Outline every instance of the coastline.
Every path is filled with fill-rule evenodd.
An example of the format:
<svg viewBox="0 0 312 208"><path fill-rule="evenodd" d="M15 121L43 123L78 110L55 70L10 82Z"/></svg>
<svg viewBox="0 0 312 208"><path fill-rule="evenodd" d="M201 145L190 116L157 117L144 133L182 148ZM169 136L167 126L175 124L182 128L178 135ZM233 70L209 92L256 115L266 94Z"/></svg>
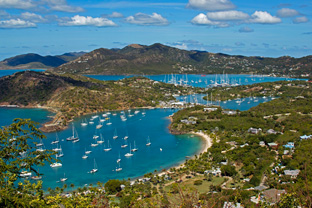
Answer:
<svg viewBox="0 0 312 208"><path fill-rule="evenodd" d="M195 155L199 155L207 151L212 145L212 139L209 135L205 134L202 132L193 132L193 131L189 133L193 135L199 136L203 143L200 149L196 154L188 158L188 159L192 159L196 156ZM186 162L184 161L176 165L174 165L166 169L166 171L161 172L156 175L160 176L164 175L168 173L169 173L171 168L180 169L185 167L184 163ZM137 177L140 178L144 178L142 177Z"/></svg>

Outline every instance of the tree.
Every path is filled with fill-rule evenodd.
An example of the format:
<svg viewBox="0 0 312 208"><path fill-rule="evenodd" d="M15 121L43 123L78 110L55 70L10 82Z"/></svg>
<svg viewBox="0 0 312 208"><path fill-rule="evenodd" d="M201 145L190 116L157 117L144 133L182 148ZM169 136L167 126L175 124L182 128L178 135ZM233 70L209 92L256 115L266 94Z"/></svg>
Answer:
<svg viewBox="0 0 312 208"><path fill-rule="evenodd" d="M121 191L121 183L120 181L116 179L111 179L113 180L110 180L106 182L104 188L105 186L105 191L110 194L115 194L120 191Z"/></svg>
<svg viewBox="0 0 312 208"><path fill-rule="evenodd" d="M40 175L36 170L36 166L43 166L45 162L52 163L55 152L51 150L40 151L36 151L36 140L46 138L37 127L37 124L29 119L14 119L12 124L1 129L0 134L0 193L1 197L0 202L0 207L22 207L29 204L33 200L39 202L43 200L42 181L33 184L26 180L17 184L17 180L22 177L21 174L24 171L29 171L33 174Z"/></svg>

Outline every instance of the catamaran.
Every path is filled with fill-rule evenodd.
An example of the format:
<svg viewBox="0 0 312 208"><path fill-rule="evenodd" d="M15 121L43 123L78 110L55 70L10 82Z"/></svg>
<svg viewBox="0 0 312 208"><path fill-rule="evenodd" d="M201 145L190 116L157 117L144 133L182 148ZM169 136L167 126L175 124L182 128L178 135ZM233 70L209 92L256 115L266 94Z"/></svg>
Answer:
<svg viewBox="0 0 312 208"><path fill-rule="evenodd" d="M122 171L122 167L121 169L120 164L119 162L119 168L116 167L115 171L118 172Z"/></svg>

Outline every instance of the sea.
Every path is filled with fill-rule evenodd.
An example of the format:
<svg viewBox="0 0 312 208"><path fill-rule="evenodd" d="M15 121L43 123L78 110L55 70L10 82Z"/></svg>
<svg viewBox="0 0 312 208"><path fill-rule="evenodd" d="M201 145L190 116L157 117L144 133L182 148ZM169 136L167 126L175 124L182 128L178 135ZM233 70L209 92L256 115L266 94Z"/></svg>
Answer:
<svg viewBox="0 0 312 208"><path fill-rule="evenodd" d="M67 191L71 190L70 184L74 184L74 188L86 186L100 182L105 182L111 179L134 179L140 177L149 172L160 172L165 169L181 164L187 159L199 153L204 142L200 137L192 135L174 135L170 134L168 127L170 123L169 117L179 109L134 109L125 111L100 112L97 114L88 115L77 118L70 124L68 129L54 133L45 133L46 139L42 141L44 149L61 148L64 156L59 158L63 166L51 168L48 163L42 167L36 167L39 172L43 174L43 189L61 187L65 184L68 186ZM0 108L0 126L6 126L10 124L14 118L29 118L41 124L50 120L53 113L43 109ZM228 109L233 109L246 110L259 104L275 98L260 97L262 98L246 98L238 102L235 100L212 103ZM287 78L267 77L259 77L247 75L227 75L229 80L242 84L247 84L283 80ZM189 84L196 87L199 83L206 88L208 83L213 83L218 79L216 75L188 75ZM158 75L147 77L159 81L164 81L172 83L183 78L176 75ZM208 102L202 99L206 95L199 94L197 95L183 96L177 97L177 100L196 100L196 102L204 104ZM116 80L124 78L125 76L88 75L91 77L102 80ZM6 76L22 70L1 70L0 76ZM80 141L78 142L67 141L66 139L74 134L78 134ZM130 152L130 144L132 149L137 148L137 152L131 152L134 156L128 157L124 155ZM86 159L82 158L86 151L91 151ZM56 138L60 139L58 144L51 144ZM102 122L102 126L99 130L95 127ZM89 173L94 168L99 170L95 173ZM61 182L60 178L67 178L67 181ZM129 145L123 149L121 145ZM110 151L103 150L111 147ZM88 123L85 127L81 123ZM95 135L100 137L94 139ZM145 145L150 142L150 146ZM116 139L112 138L117 135ZM218 82L222 82L221 78ZM116 162L120 159L119 163Z"/></svg>

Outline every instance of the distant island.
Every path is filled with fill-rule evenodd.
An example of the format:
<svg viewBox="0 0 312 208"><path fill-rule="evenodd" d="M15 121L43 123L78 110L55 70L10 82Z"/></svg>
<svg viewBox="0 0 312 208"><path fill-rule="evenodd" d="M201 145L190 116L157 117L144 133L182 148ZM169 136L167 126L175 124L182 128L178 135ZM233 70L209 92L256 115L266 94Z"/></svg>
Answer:
<svg viewBox="0 0 312 208"><path fill-rule="evenodd" d="M217 74L223 73L234 74L263 74L275 76L303 77L307 78L311 77L312 60L312 56L308 56L299 58L295 58L288 56L283 56L278 58L274 58L253 56L229 55L221 53L212 53L204 51L193 51L184 50L160 44L159 42L149 46L136 44L132 44L120 49L112 49L100 48L87 53L70 53L59 56L42 56L35 54L26 54L3 60L0 64L0 69L14 69L49 68L49 71L59 73L92 74L115 75L125 75L134 74L136 75L169 74L173 73L178 74Z"/></svg>

